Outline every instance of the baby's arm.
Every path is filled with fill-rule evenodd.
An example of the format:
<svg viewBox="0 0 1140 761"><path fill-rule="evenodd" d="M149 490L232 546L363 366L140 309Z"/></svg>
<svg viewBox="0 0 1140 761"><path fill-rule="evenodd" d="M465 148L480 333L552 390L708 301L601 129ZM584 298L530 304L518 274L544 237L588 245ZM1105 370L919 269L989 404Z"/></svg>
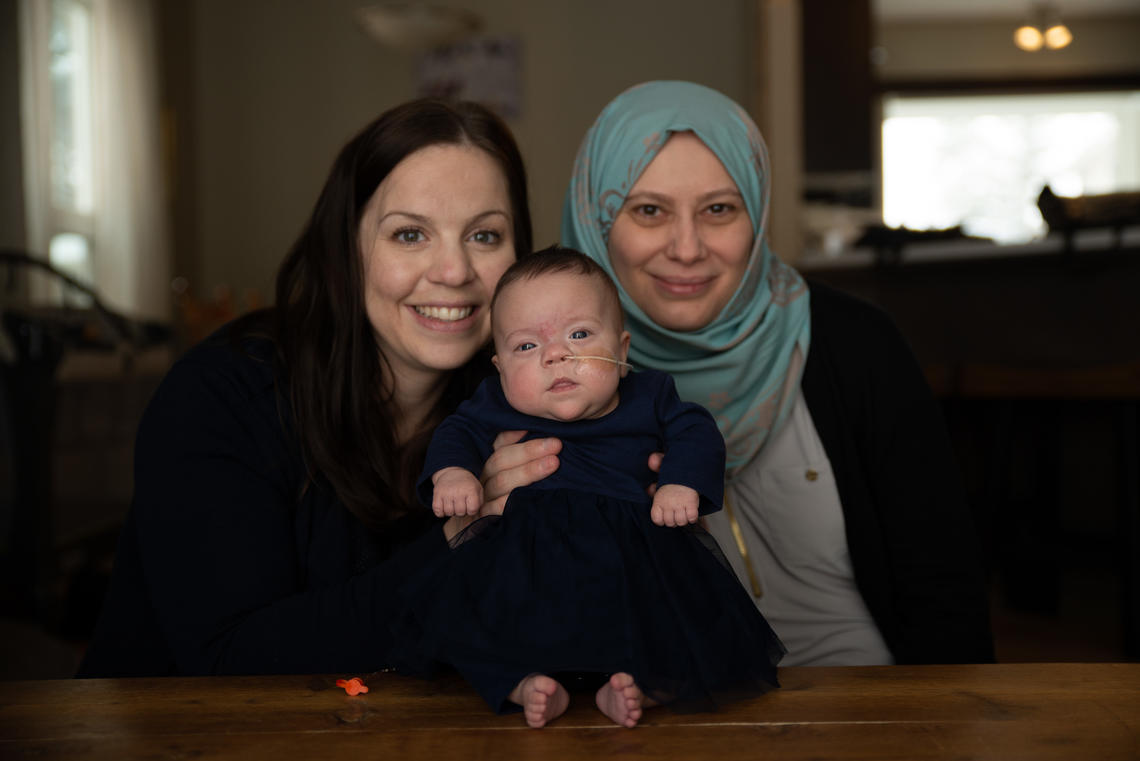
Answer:
<svg viewBox="0 0 1140 761"><path fill-rule="evenodd" d="M664 484L659 487L654 495L651 511L651 519L656 525L673 527L687 525L697 521L700 497L697 491L689 487L679 484Z"/></svg>
<svg viewBox="0 0 1140 761"><path fill-rule="evenodd" d="M436 516L474 515L478 512L482 504L483 489L479 480L469 471L460 467L447 467L435 472L432 476L433 489L432 508Z"/></svg>
<svg viewBox="0 0 1140 761"><path fill-rule="evenodd" d="M697 520L699 515L714 512L722 507L725 475L725 445L714 418L707 410L696 404L682 401L678 396L671 377L664 374L655 374L659 384L654 394L656 407L665 453L658 461L660 466L657 492L654 497L651 519L659 525L687 525ZM666 521L666 512L673 512L674 524ZM666 502L660 501L667 489L670 493ZM659 505L661 518L667 522L662 524L657 519Z"/></svg>

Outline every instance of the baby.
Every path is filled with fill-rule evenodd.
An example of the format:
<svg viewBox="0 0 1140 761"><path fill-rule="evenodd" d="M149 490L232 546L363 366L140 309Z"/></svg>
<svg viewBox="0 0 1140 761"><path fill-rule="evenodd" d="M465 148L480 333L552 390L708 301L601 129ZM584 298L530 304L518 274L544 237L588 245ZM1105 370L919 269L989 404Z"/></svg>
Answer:
<svg viewBox="0 0 1140 761"><path fill-rule="evenodd" d="M519 413L557 421L568 422L600 418L613 412L619 405L618 385L631 369L626 360L631 336L623 328L618 292L607 275L589 259L563 250L559 255L546 253L503 277L491 305L496 352L492 360L499 373L506 402ZM437 516L475 515L483 502L482 484L473 472L458 465L434 472L432 507ZM664 483L655 491L650 515L655 525L680 526L697 522L700 496L695 489L680 483ZM542 291L542 299L527 298L522 283L509 290L510 284L527 279L527 271L543 270L541 284L535 283L539 275L530 275L532 289ZM579 269L556 269L565 261L574 262ZM714 425L706 431L710 438L719 438Z"/></svg>
<svg viewBox="0 0 1140 761"><path fill-rule="evenodd" d="M541 727L567 710L570 695L556 675L593 675L601 684L594 697L598 708L617 724L633 727L647 706L666 702L685 709L714 707L718 700L763 692L776 685L775 665L784 650L697 521L699 515L719 509L723 493L725 445L713 419L702 407L679 400L670 376L653 371L633 372L626 361L631 336L624 330L618 292L602 268L580 253L556 247L519 261L504 274L492 299L491 318L498 378L491 378L435 431L419 486L421 499L440 516L475 514L483 500L479 474L500 430L526 430L531 437L553 436L562 440L559 469L546 479L511 493L502 516L480 519L459 537L445 568L434 568L404 590L417 622L413 637L422 659L452 663L498 711L521 708L530 727ZM665 452L658 476L648 468L651 453Z"/></svg>

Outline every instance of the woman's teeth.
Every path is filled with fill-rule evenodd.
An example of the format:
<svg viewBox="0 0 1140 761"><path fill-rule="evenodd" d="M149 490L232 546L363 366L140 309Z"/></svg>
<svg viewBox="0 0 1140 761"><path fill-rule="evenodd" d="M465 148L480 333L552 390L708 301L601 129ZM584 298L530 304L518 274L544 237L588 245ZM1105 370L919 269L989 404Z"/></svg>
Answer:
<svg viewBox="0 0 1140 761"><path fill-rule="evenodd" d="M415 309L418 314L427 318L448 322L454 322L468 317L473 311L473 307L448 307L426 306L416 306Z"/></svg>

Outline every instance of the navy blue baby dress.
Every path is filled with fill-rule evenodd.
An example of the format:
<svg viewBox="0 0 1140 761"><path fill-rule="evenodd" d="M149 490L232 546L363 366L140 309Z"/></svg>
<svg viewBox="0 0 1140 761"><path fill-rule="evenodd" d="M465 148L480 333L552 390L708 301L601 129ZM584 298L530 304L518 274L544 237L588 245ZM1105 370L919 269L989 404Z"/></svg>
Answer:
<svg viewBox="0 0 1140 761"><path fill-rule="evenodd" d="M447 466L461 466L478 475L492 452L492 439L503 430L527 430L529 438L556 436L563 442L559 469L546 479L511 493L502 515L480 519L456 538L449 558L417 571L401 589L408 610L396 632L408 648L394 665L409 673L426 673L435 662L453 665L499 713L518 709L507 697L522 678L536 672L550 675L630 673L645 695L676 710L708 710L727 700L762 693L778 685L775 666L785 649L729 568L712 538L699 526L663 527L651 523L648 484L680 483L699 491L702 514L721 509L725 447L713 418L700 406L679 400L671 376L655 371L630 372L619 384L620 406L602 418L566 423L524 415L509 407L497 377L490 378L435 431L418 488L422 502L431 505L433 473ZM666 453L659 476L647 468L650 453Z"/></svg>

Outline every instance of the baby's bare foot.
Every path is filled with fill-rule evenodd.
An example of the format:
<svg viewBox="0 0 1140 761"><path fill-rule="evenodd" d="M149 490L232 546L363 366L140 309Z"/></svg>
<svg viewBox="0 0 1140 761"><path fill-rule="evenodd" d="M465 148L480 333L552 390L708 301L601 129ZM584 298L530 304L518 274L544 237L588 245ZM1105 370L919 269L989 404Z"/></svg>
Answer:
<svg viewBox="0 0 1140 761"><path fill-rule="evenodd" d="M647 701L629 673L620 672L611 676L610 680L597 691L596 704L604 714L617 724L630 728L635 727L642 715L643 702Z"/></svg>
<svg viewBox="0 0 1140 761"><path fill-rule="evenodd" d="M523 707L524 715L528 725L533 728L540 728L566 711L569 703L568 693L560 683L550 677L540 674L531 674L523 679L510 694L509 699Z"/></svg>

